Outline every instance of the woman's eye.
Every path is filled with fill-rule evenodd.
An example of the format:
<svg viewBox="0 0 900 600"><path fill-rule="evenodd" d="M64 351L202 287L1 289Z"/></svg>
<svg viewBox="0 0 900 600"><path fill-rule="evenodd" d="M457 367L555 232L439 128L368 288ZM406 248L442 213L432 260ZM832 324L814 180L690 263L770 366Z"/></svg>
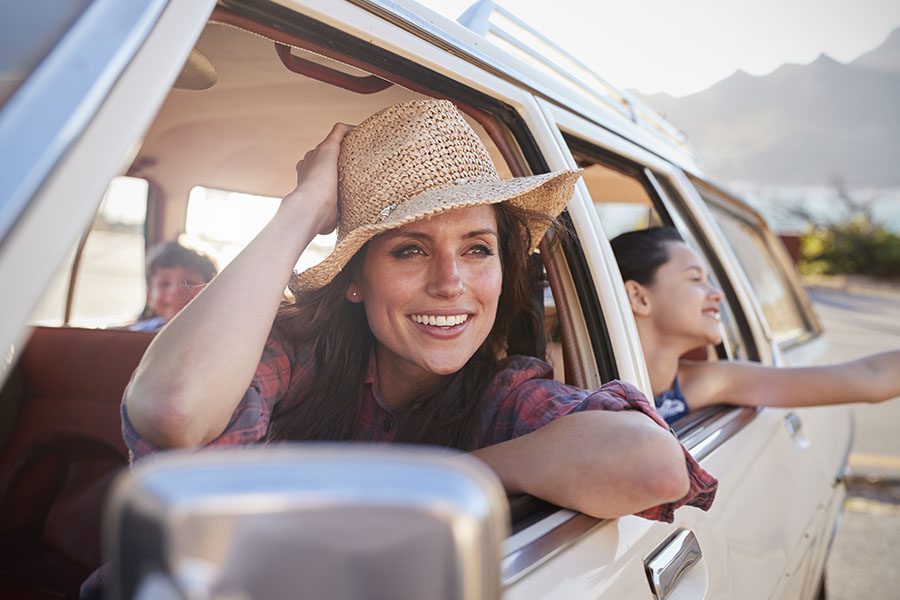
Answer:
<svg viewBox="0 0 900 600"><path fill-rule="evenodd" d="M468 250L469 255L470 254L487 256L491 256L494 254L494 250L489 246L485 244L477 244Z"/></svg>
<svg viewBox="0 0 900 600"><path fill-rule="evenodd" d="M414 245L409 245L407 246L403 246L392 251L391 254L396 258L402 259L405 258L410 258L415 256L424 255L424 251L421 247Z"/></svg>

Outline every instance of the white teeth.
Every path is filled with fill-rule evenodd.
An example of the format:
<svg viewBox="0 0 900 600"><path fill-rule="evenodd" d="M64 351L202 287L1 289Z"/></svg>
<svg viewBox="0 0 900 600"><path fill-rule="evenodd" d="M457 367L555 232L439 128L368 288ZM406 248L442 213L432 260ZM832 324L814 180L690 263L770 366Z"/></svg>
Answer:
<svg viewBox="0 0 900 600"><path fill-rule="evenodd" d="M466 321L468 318L468 314L462 314L458 315L451 315L447 316L443 315L436 316L432 315L410 315L410 317L415 323L424 324L432 326L445 327L450 327L458 325Z"/></svg>

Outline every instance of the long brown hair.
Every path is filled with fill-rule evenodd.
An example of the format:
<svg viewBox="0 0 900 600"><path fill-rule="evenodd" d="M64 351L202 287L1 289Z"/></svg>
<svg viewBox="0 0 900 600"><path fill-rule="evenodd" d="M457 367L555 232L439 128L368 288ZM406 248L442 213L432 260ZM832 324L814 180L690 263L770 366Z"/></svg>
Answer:
<svg viewBox="0 0 900 600"><path fill-rule="evenodd" d="M288 390L288 396L276 407L269 433L269 439L318 440L351 440L355 437L365 374L375 339L368 325L362 305L346 301L344 292L359 272L365 246L330 283L318 290L299 291L293 278L289 285L295 301L282 305L275 321L275 332L293 343L312 344L316 370L311 385L302 390ZM405 423L399 432L398 441L448 446L466 450L474 449L480 433L482 414L481 399L488 384L498 368L498 360L504 353L510 323L523 318L531 331L540 331L543 325L532 299L533 288L528 276L527 262L532 232L527 228L528 219L539 219L550 224L554 241L566 233L558 223L543 215L501 203L495 205L503 280L495 322L486 340L460 370L444 379L436 389L424 390L405 415Z"/></svg>

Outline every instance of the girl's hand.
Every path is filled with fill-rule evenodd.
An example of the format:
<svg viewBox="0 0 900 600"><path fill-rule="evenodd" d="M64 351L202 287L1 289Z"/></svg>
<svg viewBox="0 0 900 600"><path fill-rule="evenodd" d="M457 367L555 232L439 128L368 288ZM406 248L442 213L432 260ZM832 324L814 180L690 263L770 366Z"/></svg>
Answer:
<svg viewBox="0 0 900 600"><path fill-rule="evenodd" d="M284 198L282 206L298 206L303 213L316 219L318 234L328 234L336 228L338 216L337 205L337 162L343 138L354 126L337 122L324 140L306 154L296 167L298 180L296 188Z"/></svg>

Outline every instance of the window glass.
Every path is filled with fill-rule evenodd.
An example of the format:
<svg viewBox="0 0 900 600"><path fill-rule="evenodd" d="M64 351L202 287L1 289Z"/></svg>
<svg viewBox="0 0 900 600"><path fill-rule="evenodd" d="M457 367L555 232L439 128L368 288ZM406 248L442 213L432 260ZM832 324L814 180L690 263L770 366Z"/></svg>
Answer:
<svg viewBox="0 0 900 600"><path fill-rule="evenodd" d="M119 177L113 180L99 209L83 251L76 275L70 324L85 327L98 327L128 323L136 318L144 306L146 293L145 276L145 246L144 225L147 211L148 183L141 178Z"/></svg>
<svg viewBox="0 0 900 600"><path fill-rule="evenodd" d="M220 268L224 268L256 236L275 214L281 202L280 198L260 196L196 186L191 190L187 207L185 231L194 245L208 250L218 261ZM295 270L301 271L321 261L334 247L337 235L333 234L315 236L296 264Z"/></svg>
<svg viewBox="0 0 900 600"><path fill-rule="evenodd" d="M712 203L710 208L742 267L759 301L771 331L777 341L782 341L803 335L807 329L806 324L783 272L772 255L760 230L754 225Z"/></svg>
<svg viewBox="0 0 900 600"><path fill-rule="evenodd" d="M147 208L148 186L146 180L129 177L117 177L112 180L93 222L87 239L75 265L78 243L52 280L31 318L32 324L57 326L65 324L89 328L121 325L134 320L143 308L146 294L144 267L144 226ZM72 286L72 300L68 324L65 320L66 300Z"/></svg>
<svg viewBox="0 0 900 600"><path fill-rule="evenodd" d="M3 32L0 36L0 105L3 105L21 84L59 42L71 26L93 1L91 0L30 0L26 2L4 2L3 7Z"/></svg>

